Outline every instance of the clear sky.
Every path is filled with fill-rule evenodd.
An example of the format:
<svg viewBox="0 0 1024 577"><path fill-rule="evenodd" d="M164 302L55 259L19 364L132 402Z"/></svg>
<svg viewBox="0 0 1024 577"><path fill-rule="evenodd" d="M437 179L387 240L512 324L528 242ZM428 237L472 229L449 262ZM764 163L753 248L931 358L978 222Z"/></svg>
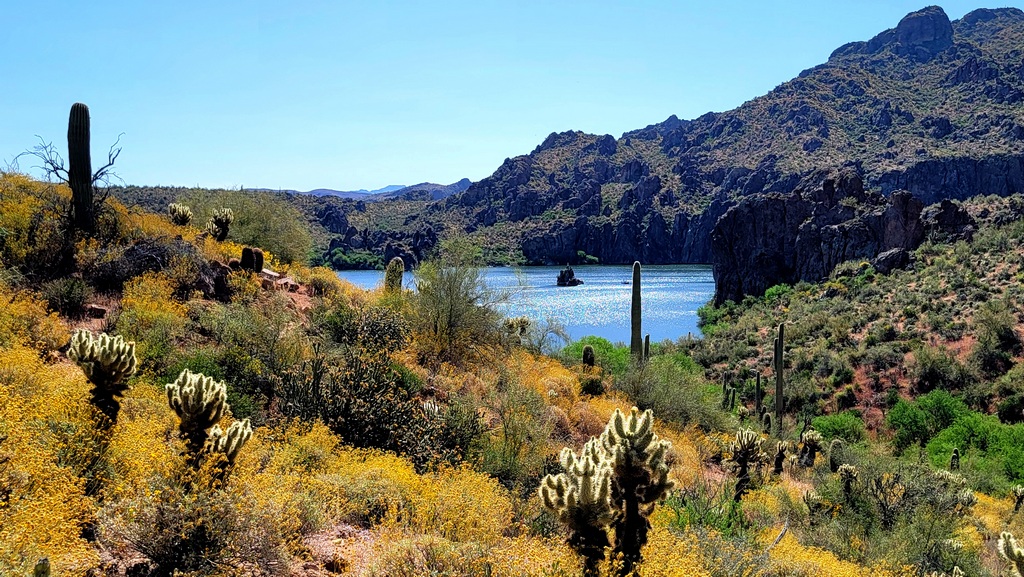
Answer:
<svg viewBox="0 0 1024 577"><path fill-rule="evenodd" d="M491 174L505 158L529 152L551 132L573 129L617 135L676 115L683 119L733 108L827 59L831 51L846 42L868 39L926 4L906 0L608 1L539 0L442 2L369 0L351 1L174 1L39 0L5 3L0 41L5 80L0 91L0 162L37 143L36 134L65 150L67 116L72 102L83 101L91 108L94 165L120 133L124 134L116 171L129 184L229 187L372 189L390 184L451 183L465 176L476 181ZM997 7L957 0L942 5L954 20L976 7ZM23 171L34 163L22 159Z"/></svg>

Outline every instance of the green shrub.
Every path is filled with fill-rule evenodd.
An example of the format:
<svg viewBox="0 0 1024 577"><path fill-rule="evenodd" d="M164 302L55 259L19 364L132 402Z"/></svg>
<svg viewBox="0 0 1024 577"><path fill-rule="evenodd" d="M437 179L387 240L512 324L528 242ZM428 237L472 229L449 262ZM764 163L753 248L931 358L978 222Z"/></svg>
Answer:
<svg viewBox="0 0 1024 577"><path fill-rule="evenodd" d="M854 411L845 411L832 415L815 417L812 422L814 429L821 433L825 440L839 438L849 443L859 443L866 439L865 425L859 414Z"/></svg>
<svg viewBox="0 0 1024 577"><path fill-rule="evenodd" d="M65 316L73 317L81 315L87 302L92 296L92 290L83 279L72 277L64 277L45 283L42 288L42 296L47 302L48 308Z"/></svg>
<svg viewBox="0 0 1024 577"><path fill-rule="evenodd" d="M189 205L195 215L194 222L205 222L218 207L230 207L234 217L231 223L230 238L240 244L258 247L268 251L278 260L285 263L308 261L312 246L310 232L304 216L282 196L266 192L246 191L199 191L185 196L185 203Z"/></svg>
<svg viewBox="0 0 1024 577"><path fill-rule="evenodd" d="M630 362L629 348L624 346L617 347L605 338L594 336L586 336L562 348L560 355L566 363L577 363L582 357L583 346L590 345L594 350L596 363L605 370L617 376L624 375L629 366Z"/></svg>

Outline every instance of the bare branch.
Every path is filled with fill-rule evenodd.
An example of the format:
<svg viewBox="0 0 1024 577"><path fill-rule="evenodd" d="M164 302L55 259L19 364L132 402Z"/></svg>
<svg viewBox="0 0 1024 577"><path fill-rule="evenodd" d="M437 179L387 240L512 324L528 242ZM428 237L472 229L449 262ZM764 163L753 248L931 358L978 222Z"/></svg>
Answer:
<svg viewBox="0 0 1024 577"><path fill-rule="evenodd" d="M109 185L108 178L116 178L116 174L111 173L110 170L114 164L122 149L118 145L124 133L122 131L118 136L115 142L111 146L108 152L108 162L94 173L92 177L92 182L94 186L98 182Z"/></svg>
<svg viewBox="0 0 1024 577"><path fill-rule="evenodd" d="M51 142L44 141L41 136L36 135L40 142L30 150L21 153L14 158L14 163L17 164L19 158L23 156L34 156L41 164L32 167L43 171L46 180L55 178L62 183L67 184L69 181L69 175L63 158Z"/></svg>

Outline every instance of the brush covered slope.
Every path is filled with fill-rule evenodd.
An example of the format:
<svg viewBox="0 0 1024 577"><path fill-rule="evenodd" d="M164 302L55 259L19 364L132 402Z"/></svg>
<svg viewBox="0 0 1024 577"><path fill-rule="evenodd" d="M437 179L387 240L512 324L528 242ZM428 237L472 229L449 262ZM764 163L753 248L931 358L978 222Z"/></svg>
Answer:
<svg viewBox="0 0 1024 577"><path fill-rule="evenodd" d="M484 290L451 300L450 282L474 278L479 253L465 238L443 241L443 260L419 267L417 292L355 289L327 270L285 264L265 250L265 267L299 281L293 293L242 267L228 268L224 293L203 294L205 267L242 255L242 246L202 234L197 227L108 201L100 207L96 239L82 238L69 249L59 228L67 224L70 191L10 174L0 176L0 283L0 573L29 574L37 567L71 575L279 575L626 576L915 575L930 571L994 576L1008 566L996 549L1001 532L1024 534L1017 494L1023 495L1016 388L1016 311L1022 205L1017 198L967 206L981 227L973 242L929 243L915 252L916 268L885 277L858 263L843 265L829 284L773 288L766 297L704 310L707 340L654 343L632 362L629 349L594 337L567 347L554 359L544 327L498 315ZM774 398L744 379L765 365L762 353L775 335L768 322L788 325L778 347L785 404L776 428L752 418ZM91 397L94 357L118 366L117 413L102 410ZM857 304L846 316L814 306L837 306L841 295ZM47 260L72 262L72 276L54 276ZM128 267L156 248L173 255ZM120 270L120 285L89 270ZM79 352L86 341L110 351Z"/></svg>

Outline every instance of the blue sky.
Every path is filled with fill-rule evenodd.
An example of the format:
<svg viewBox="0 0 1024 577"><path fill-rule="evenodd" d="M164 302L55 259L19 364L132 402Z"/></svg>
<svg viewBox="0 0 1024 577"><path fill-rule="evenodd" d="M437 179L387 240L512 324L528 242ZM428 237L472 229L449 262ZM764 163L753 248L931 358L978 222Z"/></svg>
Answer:
<svg viewBox="0 0 1024 577"><path fill-rule="evenodd" d="M900 0L817 1L618 1L421 2L407 1L240 2L38 1L6 5L0 53L5 54L5 81L0 93L0 159L5 163L43 137L64 150L68 110L74 101L86 102L92 111L93 159L105 158L107 148L121 132L123 150L115 169L127 183L177 186L360 189L426 181L449 183L464 177L478 180L491 174L505 158L529 152L551 132L573 129L617 135L676 115L682 118L731 109L827 59L832 50L849 41L866 40L925 4ZM958 1L942 4L953 19L983 5Z"/></svg>

